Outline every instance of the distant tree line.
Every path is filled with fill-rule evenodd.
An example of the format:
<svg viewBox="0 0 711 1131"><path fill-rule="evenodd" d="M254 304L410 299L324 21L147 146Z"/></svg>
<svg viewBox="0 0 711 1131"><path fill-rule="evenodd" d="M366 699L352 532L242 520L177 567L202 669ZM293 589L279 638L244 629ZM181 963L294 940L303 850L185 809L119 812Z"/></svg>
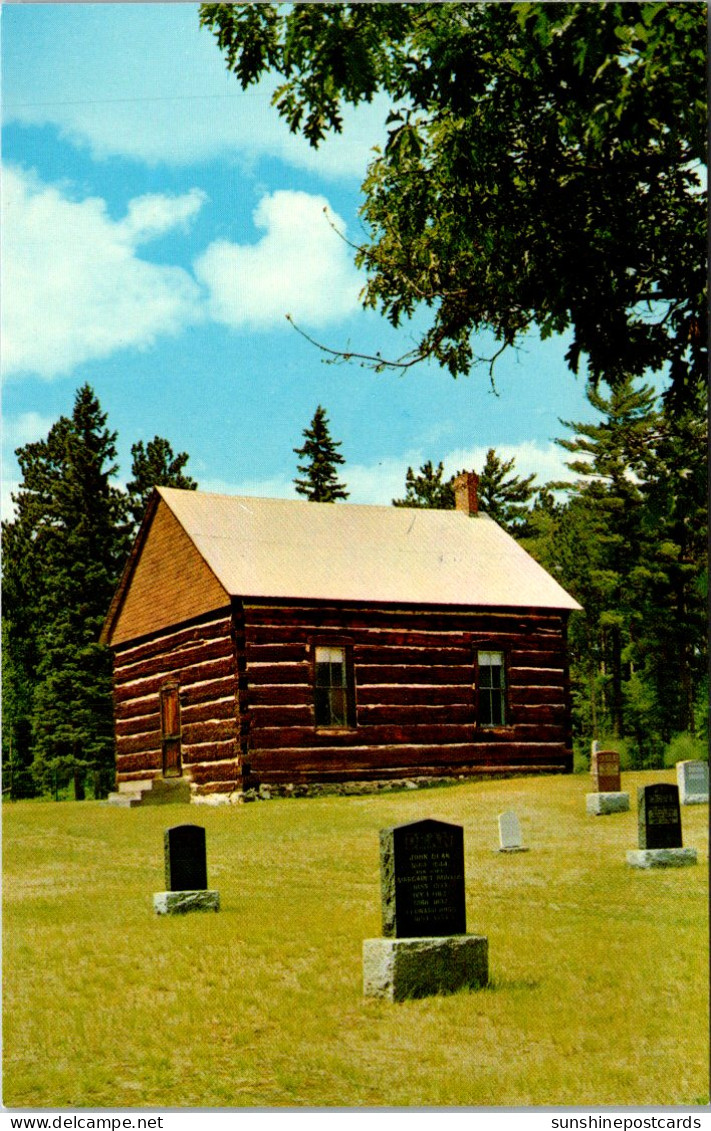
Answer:
<svg viewBox="0 0 711 1131"><path fill-rule="evenodd" d="M194 489L198 484L183 471L189 456L173 453L170 443L162 437L132 445L132 477L124 492L110 482L116 473L116 433L107 429L107 419L90 385L78 389L71 416L60 416L45 439L24 445L16 451L23 479L14 497L15 515L2 524L3 580L2 647L3 716L2 739L3 792L13 798L43 793L57 795L72 781L75 798L83 799L88 785L95 797L106 796L114 781L114 751L110 651L99 643L99 635L129 549L142 520L153 486L160 485Z"/></svg>

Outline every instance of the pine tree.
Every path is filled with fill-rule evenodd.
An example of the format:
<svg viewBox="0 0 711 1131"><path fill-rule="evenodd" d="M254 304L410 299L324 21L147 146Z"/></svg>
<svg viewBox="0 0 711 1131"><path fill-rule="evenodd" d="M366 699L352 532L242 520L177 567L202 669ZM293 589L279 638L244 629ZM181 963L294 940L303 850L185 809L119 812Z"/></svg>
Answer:
<svg viewBox="0 0 711 1131"><path fill-rule="evenodd" d="M420 467L419 474L415 474L412 468L408 467L406 475L406 494L404 498L392 500L393 505L399 507L412 507L442 509L453 509L455 504L454 493L452 485L452 478L443 481L443 463L439 462L435 469L431 461L428 461Z"/></svg>
<svg viewBox="0 0 711 1131"><path fill-rule="evenodd" d="M297 493L306 496L309 501L320 502L334 502L338 499L346 499L349 493L343 484L338 481L336 467L345 463L344 458L337 449L341 446L340 442L335 442L331 437L325 409L319 405L311 422L311 426L303 431L305 442L302 447L293 450L305 463L296 465L303 478L294 478Z"/></svg>
<svg viewBox="0 0 711 1131"><path fill-rule="evenodd" d="M162 486L193 490L199 485L193 478L185 474L183 470L190 457L185 451L175 455L168 440L156 435L146 446L141 440L131 446L133 479L127 483L128 509L132 522L133 532L136 532L144 516L147 504L154 487Z"/></svg>
<svg viewBox="0 0 711 1131"><path fill-rule="evenodd" d="M560 439L555 442L579 458L566 464L578 477L575 482L553 484L569 491L570 499L554 541L553 554L561 563L562 581L584 606L581 663L593 700L591 713L601 733L608 723L616 737L626 735L625 687L633 673L634 641L643 623L640 606L647 577L643 528L644 516L643 478L645 453L655 444L660 419L654 391L648 386L637 387L629 377L606 396L589 385L588 400L603 418L595 423L561 421L576 433L573 439Z"/></svg>
<svg viewBox="0 0 711 1131"><path fill-rule="evenodd" d="M526 522L529 511L528 505L534 494L533 483L536 477L534 473L522 479L511 473L515 462L514 458L507 461L499 458L494 449L488 449L484 467L479 477L479 508L512 535L522 536L526 531Z"/></svg>
<svg viewBox="0 0 711 1131"><path fill-rule="evenodd" d="M16 452L24 478L15 500L18 517L3 530L6 564L12 579L12 601L7 624L11 663L28 675L27 655L34 657L30 713L15 720L15 730L21 721L30 725L33 775L42 788L61 786L73 777L76 798L83 797L87 770L93 771L95 794L105 794L113 777L113 738L110 652L97 641L118 578L126 548L124 496L108 482L115 471L115 434L106 430L106 418L92 389L86 384L77 393L71 418L61 417L51 429L46 440L24 446ZM23 682L15 676L15 686L19 694Z"/></svg>

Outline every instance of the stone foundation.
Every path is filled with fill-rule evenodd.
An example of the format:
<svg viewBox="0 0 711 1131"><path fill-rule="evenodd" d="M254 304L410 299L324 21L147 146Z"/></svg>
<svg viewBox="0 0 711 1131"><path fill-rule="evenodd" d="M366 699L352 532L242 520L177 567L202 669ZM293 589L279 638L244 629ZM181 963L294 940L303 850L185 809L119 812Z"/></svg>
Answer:
<svg viewBox="0 0 711 1131"><path fill-rule="evenodd" d="M475 989L488 985L488 938L471 935L455 935L446 937L420 938L376 938L363 940L363 996L384 998L392 1002L433 995L451 993L464 988Z"/></svg>

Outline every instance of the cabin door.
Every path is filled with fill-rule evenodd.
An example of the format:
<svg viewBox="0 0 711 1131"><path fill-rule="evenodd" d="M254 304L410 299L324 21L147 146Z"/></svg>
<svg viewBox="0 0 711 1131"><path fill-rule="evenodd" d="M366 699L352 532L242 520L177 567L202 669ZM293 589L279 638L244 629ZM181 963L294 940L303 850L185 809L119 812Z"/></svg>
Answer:
<svg viewBox="0 0 711 1131"><path fill-rule="evenodd" d="M163 770L163 776L178 776L182 774L179 688L178 684L167 684L161 688L160 695Z"/></svg>

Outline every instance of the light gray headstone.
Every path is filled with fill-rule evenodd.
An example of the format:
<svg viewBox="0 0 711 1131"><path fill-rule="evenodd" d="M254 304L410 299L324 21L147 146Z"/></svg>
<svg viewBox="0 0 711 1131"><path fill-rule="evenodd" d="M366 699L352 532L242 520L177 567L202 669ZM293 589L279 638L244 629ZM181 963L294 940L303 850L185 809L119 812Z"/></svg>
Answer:
<svg viewBox="0 0 711 1131"><path fill-rule="evenodd" d="M524 851L522 843L522 839L520 825L516 813L512 811L506 811L498 816L499 836L500 846L498 851L507 852L511 852Z"/></svg>
<svg viewBox="0 0 711 1131"><path fill-rule="evenodd" d="M709 784L708 763L701 761L687 760L676 763L680 803L684 805L699 803L708 803L709 795Z"/></svg>

